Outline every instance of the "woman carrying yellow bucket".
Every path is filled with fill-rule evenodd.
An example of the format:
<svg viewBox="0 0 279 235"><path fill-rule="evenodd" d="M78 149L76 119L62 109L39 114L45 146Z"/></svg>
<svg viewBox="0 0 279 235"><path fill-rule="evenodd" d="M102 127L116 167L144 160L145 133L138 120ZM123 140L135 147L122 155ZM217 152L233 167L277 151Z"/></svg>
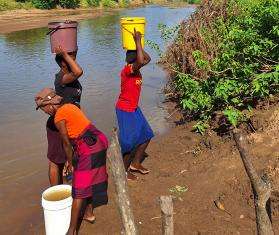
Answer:
<svg viewBox="0 0 279 235"><path fill-rule="evenodd" d="M136 22L130 19L134 18L126 18L122 19L121 18L123 43L123 48L127 49L126 56L126 61L127 63L121 71L121 91L116 106L116 112L119 129L119 136L122 154L123 154L124 164L127 174L127 178L130 180L135 180L138 178L130 171L138 172L142 174L146 174L150 171L143 167L141 163L143 159L145 151L150 141L154 136L153 132L151 128L140 109L138 106L139 99L141 91L142 77L140 70L141 68L150 62L151 58L143 49L143 40L144 26L145 22L144 18L135 18Z"/></svg>
<svg viewBox="0 0 279 235"><path fill-rule="evenodd" d="M120 23L121 23L122 39L123 48L127 50L136 50L136 45L134 39L134 30L135 30L141 34L141 43L143 48L144 46L144 40L145 26L146 22L144 17L124 17L126 18L121 18Z"/></svg>

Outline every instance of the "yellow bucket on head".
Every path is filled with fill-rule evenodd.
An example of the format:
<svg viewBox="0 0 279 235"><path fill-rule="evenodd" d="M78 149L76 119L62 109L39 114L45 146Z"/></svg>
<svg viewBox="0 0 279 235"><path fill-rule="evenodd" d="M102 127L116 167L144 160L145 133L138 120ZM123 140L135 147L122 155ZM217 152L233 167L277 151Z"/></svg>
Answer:
<svg viewBox="0 0 279 235"><path fill-rule="evenodd" d="M135 42L133 37L134 31L134 29L142 34L142 40L141 38L142 47L144 47L144 40L145 26L146 22L144 17L124 17L126 18L121 18L120 23L121 23L122 39L122 44L124 49L129 50L136 50L136 47Z"/></svg>

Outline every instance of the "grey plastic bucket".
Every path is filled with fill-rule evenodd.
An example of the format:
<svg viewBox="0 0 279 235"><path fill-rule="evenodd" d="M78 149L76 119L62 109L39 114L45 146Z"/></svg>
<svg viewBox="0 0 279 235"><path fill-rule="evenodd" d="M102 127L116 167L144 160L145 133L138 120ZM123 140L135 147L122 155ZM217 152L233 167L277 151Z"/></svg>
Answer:
<svg viewBox="0 0 279 235"><path fill-rule="evenodd" d="M59 46L62 46L64 50L68 52L72 52L77 50L78 49L77 42L77 29L78 23L75 21L69 21L65 22L51 22L47 25L50 30L47 35L50 35L51 51L53 53L55 52L55 48Z"/></svg>

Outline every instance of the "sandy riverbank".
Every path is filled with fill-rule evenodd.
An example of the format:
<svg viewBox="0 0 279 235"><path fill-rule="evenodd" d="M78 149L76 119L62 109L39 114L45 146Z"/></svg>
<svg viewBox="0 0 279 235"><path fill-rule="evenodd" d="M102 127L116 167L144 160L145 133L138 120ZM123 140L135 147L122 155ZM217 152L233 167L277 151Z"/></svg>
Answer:
<svg viewBox="0 0 279 235"><path fill-rule="evenodd" d="M43 27L47 26L48 22L53 21L62 21L66 19L78 21L86 19L92 19L102 15L106 15L113 14L118 11L119 11L125 8L110 8L112 9L98 7L100 8L78 9L64 9L42 10L37 9L25 10L23 9L19 10L15 10L0 12L0 34L4 34L9 33L16 31L31 29L36 28ZM169 3L165 1L158 0L154 3L162 5L176 7L182 7L188 4L182 2L174 3ZM133 8L146 5L140 1L136 1L130 8Z"/></svg>
<svg viewBox="0 0 279 235"><path fill-rule="evenodd" d="M43 27L47 26L48 22L53 21L60 21L65 19L79 21L85 19L90 19L95 18L101 15L108 14L113 14L120 9L111 9L109 10L98 8L94 9L90 9L68 10L61 9L49 10L16 10L4 12L0 14L0 33L3 34L9 33L15 31L25 30L35 28Z"/></svg>
<svg viewBox="0 0 279 235"><path fill-rule="evenodd" d="M179 235L198 234L256 234L256 224L252 190L238 152L231 138L218 136L213 132L204 136L197 135L191 131L191 124L185 124L175 125L167 134L155 138L151 143L147 151L149 156L145 160L144 165L151 170L150 175L140 176L138 182L128 182L130 195L137 225L141 234L160 234L161 229L160 210L157 198L162 195L174 195L174 208L175 234ZM279 122L278 105L267 110L258 111L253 119L253 124L259 131L248 135L249 139L249 153L251 154L253 163L260 174L265 173L270 177L273 185L273 192L271 200L271 212L275 234L279 233L279 213L278 209L279 201L278 193L279 185L279 155L278 140L278 126L273 125ZM80 234L93 234L101 235L112 234L120 234L121 228L121 223L115 200L115 192L110 177L109 196L109 205L96 209L97 222L93 225L83 222ZM31 234L44 234L44 228L41 208L37 205L32 207L33 213L40 215L36 220L30 220L32 216L24 211L20 212L26 215L24 228L17 228L18 233L13 234L22 234L23 230ZM186 187L187 191L181 194L169 192L177 185ZM213 200L220 199L228 213L216 208ZM172 123L180 123L181 118L179 114L173 116ZM6 234L10 232L4 228L0 229ZM8 228L14 222L8 221ZM18 218L18 212L13 218ZM36 189L41 186L35 184Z"/></svg>

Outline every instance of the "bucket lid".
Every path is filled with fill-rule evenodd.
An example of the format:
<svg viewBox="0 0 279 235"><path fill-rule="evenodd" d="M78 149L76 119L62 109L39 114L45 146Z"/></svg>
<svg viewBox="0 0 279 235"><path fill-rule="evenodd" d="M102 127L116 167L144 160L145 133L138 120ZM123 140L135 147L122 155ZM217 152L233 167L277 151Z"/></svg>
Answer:
<svg viewBox="0 0 279 235"><path fill-rule="evenodd" d="M145 24L146 22L145 17L124 17L120 19L120 22L123 23L127 23L131 24L132 23L136 23Z"/></svg>
<svg viewBox="0 0 279 235"><path fill-rule="evenodd" d="M62 22L50 22L48 23L48 27L49 29L64 28L77 28L78 24L78 22L76 21L66 21Z"/></svg>

